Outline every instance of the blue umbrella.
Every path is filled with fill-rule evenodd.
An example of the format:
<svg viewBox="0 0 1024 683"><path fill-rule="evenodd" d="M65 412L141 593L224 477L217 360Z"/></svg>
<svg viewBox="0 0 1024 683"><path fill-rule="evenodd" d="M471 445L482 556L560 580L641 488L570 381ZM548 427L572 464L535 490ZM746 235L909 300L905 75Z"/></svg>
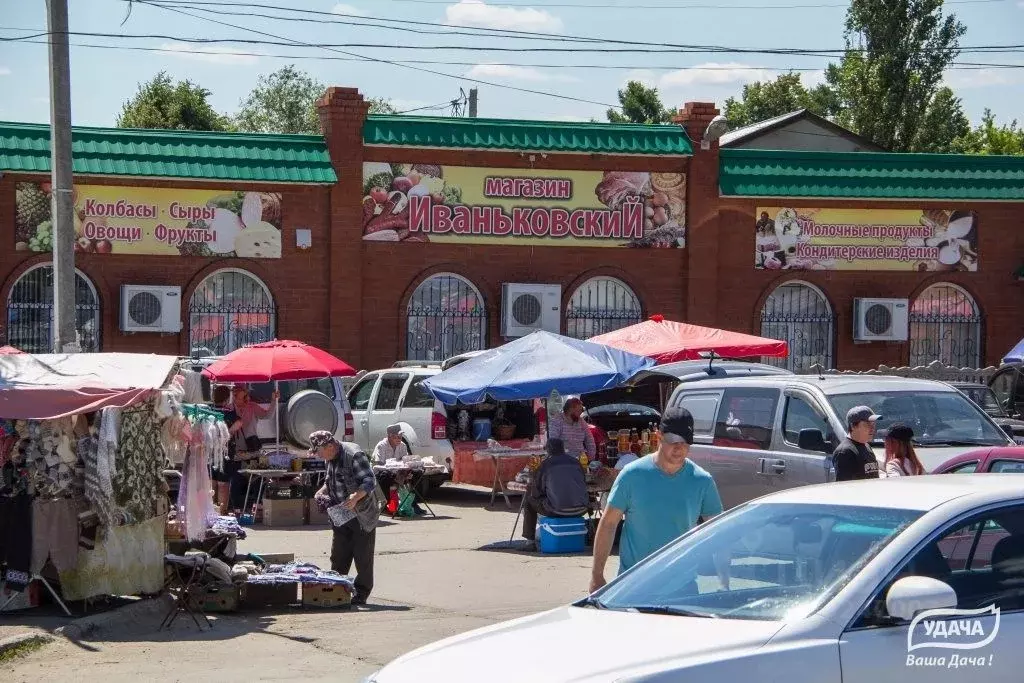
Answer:
<svg viewBox="0 0 1024 683"><path fill-rule="evenodd" d="M541 331L485 352L422 382L439 400L448 405L481 403L488 397L494 400L522 400L547 397L554 389L563 394L581 394L617 387L638 372L654 366L654 360L607 346Z"/></svg>
<svg viewBox="0 0 1024 683"><path fill-rule="evenodd" d="M1002 362L1006 364L1011 363L1017 363L1024 362L1024 338L1004 357Z"/></svg>

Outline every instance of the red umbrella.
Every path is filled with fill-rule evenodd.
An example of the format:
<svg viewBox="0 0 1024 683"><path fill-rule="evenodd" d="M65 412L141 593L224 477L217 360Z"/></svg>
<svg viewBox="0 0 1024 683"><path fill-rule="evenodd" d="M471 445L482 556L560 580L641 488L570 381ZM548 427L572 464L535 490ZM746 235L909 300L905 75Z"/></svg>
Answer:
<svg viewBox="0 0 1024 683"><path fill-rule="evenodd" d="M244 347L230 353L203 370L202 374L212 380L220 382L260 382L286 380L313 379L327 377L354 376L356 372L351 366L327 352L299 341L275 340Z"/></svg>
<svg viewBox="0 0 1024 683"><path fill-rule="evenodd" d="M740 333L665 320L661 315L655 315L646 321L604 334L590 338L589 341L602 344L652 358L660 364L685 360L695 360L700 358L700 352L711 351L722 357L739 358L758 356L783 357L789 355L787 342Z"/></svg>
<svg viewBox="0 0 1024 683"><path fill-rule="evenodd" d="M24 352L12 346L7 345L0 347L0 355L8 355L23 354Z"/></svg>

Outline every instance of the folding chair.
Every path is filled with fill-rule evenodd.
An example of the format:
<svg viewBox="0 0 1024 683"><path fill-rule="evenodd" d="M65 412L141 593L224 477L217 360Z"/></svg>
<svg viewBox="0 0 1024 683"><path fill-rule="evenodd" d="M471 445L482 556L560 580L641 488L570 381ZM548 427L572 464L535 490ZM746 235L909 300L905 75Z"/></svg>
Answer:
<svg viewBox="0 0 1024 683"><path fill-rule="evenodd" d="M165 555L165 566L168 573L165 583L164 589L173 598L173 604L161 623L158 630L170 627L181 612L189 613L198 629L203 630L198 616L202 616L208 628L214 627L203 610L201 601L197 599L204 591L200 581L205 571L208 559L208 555Z"/></svg>

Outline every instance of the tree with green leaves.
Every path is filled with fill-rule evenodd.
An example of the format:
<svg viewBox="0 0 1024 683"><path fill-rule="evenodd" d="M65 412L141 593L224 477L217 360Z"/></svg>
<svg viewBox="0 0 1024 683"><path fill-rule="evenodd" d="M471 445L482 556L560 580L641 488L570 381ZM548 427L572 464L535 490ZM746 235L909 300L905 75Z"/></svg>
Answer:
<svg viewBox="0 0 1024 683"><path fill-rule="evenodd" d="M610 122L617 123L630 123L653 124L666 123L670 121L672 115L663 105L656 88L648 87L637 81L629 81L624 89L618 90L618 97L621 107L621 112L609 107L607 111L607 117Z"/></svg>
<svg viewBox="0 0 1024 683"><path fill-rule="evenodd" d="M955 142L956 151L963 153L989 155L1024 155L1024 128L1019 128L1016 119L1007 125L998 126L995 117L990 110L986 109L983 116L981 125L968 132Z"/></svg>
<svg viewBox="0 0 1024 683"><path fill-rule="evenodd" d="M851 0L845 22L846 52L840 63L828 66L825 79L836 94L840 107L836 121L888 150L902 152L948 149L954 140L947 136L962 128L966 120L958 99L942 87L943 73L959 54L959 40L967 28L953 15L943 16L943 0ZM928 124L955 118L953 124L936 131Z"/></svg>
<svg viewBox="0 0 1024 683"><path fill-rule="evenodd" d="M315 101L326 91L326 86L305 72L296 69L294 65L288 65L268 75L261 76L257 85L243 102L234 120L239 130L268 133L322 134ZM369 98L370 113L396 113L389 101L382 98Z"/></svg>
<svg viewBox="0 0 1024 683"><path fill-rule="evenodd" d="M835 115L839 103L829 86L823 84L811 89L804 87L799 73L789 72L778 76L774 81L756 82L744 85L741 98L730 97L725 102L724 113L730 125L733 129L762 121L802 109L808 110L816 114L827 118Z"/></svg>
<svg viewBox="0 0 1024 683"><path fill-rule="evenodd" d="M208 101L211 92L188 80L174 82L166 72L161 71L150 81L140 84L137 93L124 104L116 123L119 128L145 128L208 131L223 131L231 128L229 119L215 111Z"/></svg>

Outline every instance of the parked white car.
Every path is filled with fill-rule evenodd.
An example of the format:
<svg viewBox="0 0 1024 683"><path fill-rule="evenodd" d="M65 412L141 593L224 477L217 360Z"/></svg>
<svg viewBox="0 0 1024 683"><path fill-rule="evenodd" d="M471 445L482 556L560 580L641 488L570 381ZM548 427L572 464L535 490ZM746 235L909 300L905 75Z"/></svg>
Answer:
<svg viewBox="0 0 1024 683"><path fill-rule="evenodd" d="M795 488L742 505L689 532L580 603L453 637L404 655L365 680L369 683L477 682L485 670L488 681L596 682L775 681L790 683L869 683L1004 682L1020 680L1024 663L1024 499L1017 476L989 474L847 482ZM517 652L514 666L492 666L508 657Z"/></svg>
<svg viewBox="0 0 1024 683"><path fill-rule="evenodd" d="M432 457L435 462L446 469L446 475L431 477L431 485L436 487L450 476L453 467L454 449L448 437L448 420L445 408L420 382L442 371L440 365L399 363L395 367L369 372L362 376L349 391L348 398L354 421L354 442L369 453L385 437L387 425L399 424L413 454L423 457Z"/></svg>

